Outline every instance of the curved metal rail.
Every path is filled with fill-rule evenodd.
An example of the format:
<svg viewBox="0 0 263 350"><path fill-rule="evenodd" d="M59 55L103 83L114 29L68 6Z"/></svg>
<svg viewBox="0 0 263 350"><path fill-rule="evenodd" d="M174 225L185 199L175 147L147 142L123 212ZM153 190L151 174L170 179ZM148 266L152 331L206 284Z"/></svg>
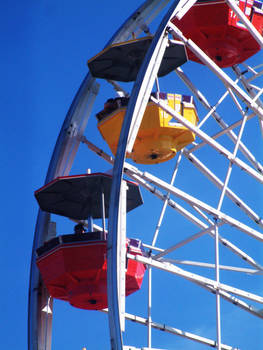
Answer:
<svg viewBox="0 0 263 350"><path fill-rule="evenodd" d="M131 94L125 117L123 123L114 165L109 218L108 252L110 258L108 262L109 271L108 278L108 291L109 299L113 304L109 305L109 312L112 319L111 338L115 343L112 342L112 350L123 350L121 325L118 296L115 292L118 288L117 274L112 273L117 270L117 261L119 252L116 251L118 244L117 240L120 235L120 203L122 178L123 176L126 152L131 152L148 101L152 90L168 39L168 32L174 33L201 59L220 80L230 87L234 89L237 94L241 94L248 106L253 110L251 98L236 86L217 65L212 62L204 52L196 50L193 42L184 38L174 25L169 21L174 17L178 15L179 17L193 5L196 1L174 1L172 5L165 16L156 33L139 72ZM217 349L223 348L221 342L220 309L219 292L216 290L217 320ZM257 105L254 110L257 114L262 115L261 107ZM215 246L218 247L218 241L219 237L217 230L215 235L216 241ZM175 118L183 124L183 118ZM219 270L219 264L216 260L216 269ZM160 106L165 110L165 105ZM171 109L167 112L172 114ZM218 257L218 250L215 255Z"/></svg>
<svg viewBox="0 0 263 350"><path fill-rule="evenodd" d="M120 253L117 250L118 244L117 240L120 235L119 230L119 220L121 188L122 178L126 151L131 150L139 128L147 102L150 96L168 40L167 26L171 18L175 16L179 0L176 0L172 5L163 19L148 50L143 63L139 72L131 94L130 100L128 105L121 132L117 151L114 164L109 216L108 253L108 281L107 279L109 302L109 316L111 320L110 330L111 334L111 346L112 350L122 350L123 348L121 325L119 307L118 292L117 265L117 260Z"/></svg>
<svg viewBox="0 0 263 350"><path fill-rule="evenodd" d="M84 79L73 101L64 121L52 155L45 181L46 184L56 177L69 174L74 159L80 143L81 137L86 127L94 101L99 89L99 85L89 73ZM35 253L37 248L48 238L48 234L50 222L50 214L39 210L38 216L35 229L32 251L29 292L28 309L28 350L51 350L52 310L52 300L43 284L38 270L36 266L36 260ZM123 41L128 39L132 32L138 33L142 32L142 23L150 23L167 4L171 0L147 0L135 11L117 31L105 46L105 47L115 42ZM43 308L47 312L42 312Z"/></svg>
<svg viewBox="0 0 263 350"><path fill-rule="evenodd" d="M176 33L189 49L193 50L196 54L228 88L241 96L245 104L262 118L262 108L260 104L255 104L251 97L242 90L211 61L192 41L187 39L175 26L170 23L170 19L176 15L181 16L194 4L196 0L176 0L172 4L160 25L145 58L133 88L124 121L114 165L113 180L109 218L108 253L108 296L110 333L112 350L123 350L118 289L118 257L120 253L118 241L120 236L119 227L120 219L119 215L122 179L126 151L132 149L143 114L152 89L167 41L168 32ZM88 74L84 80L75 98L63 124L50 164L46 180L48 182L58 175L67 175L70 170L90 114L92 106L99 88L95 80ZM39 211L34 241L31 268L31 273L29 297L29 350L51 350L51 334L52 314L40 312L44 307L52 309L52 301L43 285L35 263L35 251L48 236L48 228L50 224L50 214ZM106 45L126 40L132 32L138 35L140 31L145 30L145 24L150 23L171 0L148 0L133 13L114 35ZM193 128L194 132L219 151L224 151L216 142L192 126L188 126ZM226 298L231 298L224 290L218 291L215 285L213 292ZM227 182L220 184L216 178L212 178L228 195ZM224 348L220 338L220 325L218 328L217 349ZM184 122L178 115L171 113L177 121ZM177 70L185 81L186 77L181 72ZM205 173L206 170L202 165L198 164ZM216 232L217 241L221 239ZM221 215L220 209L215 214ZM250 168L246 167L247 171L252 172ZM152 266L160 262L152 262ZM217 261L216 268L220 266ZM237 304L237 298L233 301ZM249 307L242 304L242 307Z"/></svg>

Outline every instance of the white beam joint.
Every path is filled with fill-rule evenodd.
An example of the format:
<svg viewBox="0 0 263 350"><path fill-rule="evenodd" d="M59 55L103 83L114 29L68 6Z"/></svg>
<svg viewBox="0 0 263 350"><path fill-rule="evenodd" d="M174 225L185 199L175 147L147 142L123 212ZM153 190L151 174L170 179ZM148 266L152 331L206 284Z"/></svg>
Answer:
<svg viewBox="0 0 263 350"><path fill-rule="evenodd" d="M127 256L130 259L138 261L144 264L147 264L158 269L166 271L177 275L206 288L207 286L213 288L213 291L219 290L225 292L229 292L256 302L263 304L263 297L257 295L231 286L227 285L199 275L191 272L186 271L176 266L171 264L158 261L151 258L138 255L134 256L134 255L128 253Z"/></svg>
<svg viewBox="0 0 263 350"><path fill-rule="evenodd" d="M170 22L169 24L172 34L179 38L206 66L208 66L223 83L227 87L232 89L247 106L253 110L262 120L263 118L263 109L252 101L251 97L247 94L221 69L190 39L187 39L183 34L174 24Z"/></svg>
<svg viewBox="0 0 263 350"><path fill-rule="evenodd" d="M245 15L243 11L241 10L235 1L231 0L226 0L226 2L229 6L235 13L243 23L248 30L260 46L263 48L263 38L250 21Z"/></svg>

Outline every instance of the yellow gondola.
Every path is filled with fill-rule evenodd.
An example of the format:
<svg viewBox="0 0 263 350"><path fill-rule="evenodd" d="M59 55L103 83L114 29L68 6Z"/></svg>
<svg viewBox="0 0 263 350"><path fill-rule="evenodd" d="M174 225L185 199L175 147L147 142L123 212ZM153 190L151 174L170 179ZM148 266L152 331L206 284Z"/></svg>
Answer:
<svg viewBox="0 0 263 350"><path fill-rule="evenodd" d="M146 108L140 128L137 135L132 152L126 155L135 162L143 164L155 164L169 160L181 149L195 140L195 134L181 124L175 121L170 114L164 111L153 102L149 102ZM103 111L97 114L98 122L98 128L102 136L109 146L113 154L116 154L120 132L126 111L127 99L125 98L122 106L122 98L111 99L112 108L107 109L108 105ZM160 98L166 101L167 104L195 126L198 122L198 118L194 102L193 97L184 95L165 93L160 93Z"/></svg>

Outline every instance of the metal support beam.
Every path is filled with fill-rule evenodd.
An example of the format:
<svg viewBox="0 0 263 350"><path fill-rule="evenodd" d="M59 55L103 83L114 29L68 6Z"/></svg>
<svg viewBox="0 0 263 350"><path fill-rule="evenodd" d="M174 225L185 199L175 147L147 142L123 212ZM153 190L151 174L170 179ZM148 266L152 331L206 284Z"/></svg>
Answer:
<svg viewBox="0 0 263 350"><path fill-rule="evenodd" d="M170 22L169 25L171 33L177 37L197 56L204 64L208 66L211 70L222 82L226 87L232 89L233 92L252 110L263 120L263 109L256 103L252 100L250 96L237 85L225 72L221 69L201 50L191 39L187 39L183 34L174 24Z"/></svg>
<svg viewBox="0 0 263 350"><path fill-rule="evenodd" d="M220 283L211 279L207 278L191 272L189 272L169 263L161 262L149 257L145 257L138 255L135 256L130 254L126 254L128 258L147 264L158 269L166 271L175 274L184 278L205 288L208 286L210 288L215 292L217 290L224 292L228 292L248 299L259 303L263 304L263 297L260 296L226 284Z"/></svg>
<svg viewBox="0 0 263 350"><path fill-rule="evenodd" d="M117 250L117 257L118 285L119 301L120 323L122 332L126 331L125 330L125 308L126 286L126 229L127 197L127 188L126 181L122 180L121 187L120 199L119 216L119 238L117 244L118 245Z"/></svg>
<svg viewBox="0 0 263 350"><path fill-rule="evenodd" d="M226 2L229 6L239 18L243 23L244 25L254 38L261 47L263 48L263 39L259 32L257 31L251 22L246 16L242 10L239 7L235 1L231 0L226 0Z"/></svg>
<svg viewBox="0 0 263 350"><path fill-rule="evenodd" d="M166 200L167 196L160 191L160 190L148 181L152 181L146 177L146 174L141 171L134 166L127 163L125 163L124 168L125 173L131 178L137 182L146 189L161 200L164 201ZM219 239L222 244L253 267L261 271L263 270L263 267L258 263L251 257L235 245L228 240L224 238L219 236ZM168 203L169 206L195 225L203 229L209 228L207 227L209 226L184 208L179 204L173 200L169 198ZM111 164L113 164L114 160L113 158L84 137L83 136L82 142L86 144L90 150L94 152L105 160ZM210 233L213 234L213 232Z"/></svg>
<svg viewBox="0 0 263 350"><path fill-rule="evenodd" d="M187 150L185 148L184 153L185 157L203 174L216 186L221 190L223 186L223 182L209 169L195 156ZM240 198L230 189L227 186L226 191L226 196L234 203L243 211L245 212L248 217L249 217L255 222L262 227L263 227L263 221L261 217L256 213Z"/></svg>
<svg viewBox="0 0 263 350"><path fill-rule="evenodd" d="M168 184L164 181L146 172L144 172L141 176L145 179L151 183L155 184L156 186L160 187L174 195L184 200L190 204L199 208L205 211L215 217L219 220L221 220L230 225L233 226L247 234L263 242L263 234L257 231L237 220L205 203L177 188Z"/></svg>
<svg viewBox="0 0 263 350"><path fill-rule="evenodd" d="M176 244L171 247L164 250L160 253L154 256L153 259L158 260L162 257L185 245L194 240L201 237L206 234L215 230L215 228L224 224L225 223L221 222L216 225L213 225L204 230L201 231L195 234L194 234L180 242Z"/></svg>
<svg viewBox="0 0 263 350"><path fill-rule="evenodd" d="M204 95L194 85L186 75L180 67L175 70L175 72L180 78L192 92L204 107L209 110L213 110L213 106L209 103ZM214 111L212 115L215 120L220 126L227 134L231 140L235 143L237 138L235 134L232 129L236 126L239 126L234 124L230 126L226 123L218 113ZM257 162L255 158L243 143L241 142L240 146L240 150L249 161L259 172L263 173L263 167ZM248 118L252 117L256 114L252 113ZM190 152L194 151L195 147L193 147ZM242 81L242 74L241 79Z"/></svg>
<svg viewBox="0 0 263 350"><path fill-rule="evenodd" d="M152 323L152 327L158 330L159 330L173 334L196 342L209 346L213 348L216 348L216 341L185 331L170 326L165 324L158 323L153 321ZM146 326L147 324L147 319L145 318L130 314L126 313L126 319ZM238 348L223 344L222 343L221 348L223 350L238 350Z"/></svg>
<svg viewBox="0 0 263 350"><path fill-rule="evenodd" d="M236 157L233 157L232 153L209 136L204 132L187 120L177 112L169 106L164 103L163 101L155 99L154 97L151 97L151 100L159 106L166 112L168 113L176 120L186 127L202 139L210 146L218 152L223 155L229 160L236 165L253 177L261 183L263 183L263 176L253 169L240 159Z"/></svg>

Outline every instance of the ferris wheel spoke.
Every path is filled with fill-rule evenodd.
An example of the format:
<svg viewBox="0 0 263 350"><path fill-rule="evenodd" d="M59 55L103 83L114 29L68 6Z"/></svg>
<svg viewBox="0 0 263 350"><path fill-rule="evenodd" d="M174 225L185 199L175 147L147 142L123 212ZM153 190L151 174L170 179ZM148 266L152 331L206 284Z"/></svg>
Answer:
<svg viewBox="0 0 263 350"><path fill-rule="evenodd" d="M229 182L233 167L233 164L230 160L228 167L226 175L225 180L221 189L222 190L217 208L217 210L220 210L222 206L223 201L227 188ZM234 150L232 154L232 157L235 158L240 144L241 139L247 119L246 115L244 115L243 122L242 122L238 136L237 142L236 142Z"/></svg>
<svg viewBox="0 0 263 350"><path fill-rule="evenodd" d="M246 90L252 98L255 98L256 94L256 92L251 89L250 83L263 75L263 70L259 72L254 71L253 68L246 65L247 70L248 70L253 73L252 74L251 77L246 78L245 73L242 72L240 68L236 65L235 64L232 68L233 71L240 80ZM255 85L255 90L260 91L261 91L261 88ZM262 102L259 100L256 102L262 106Z"/></svg>
<svg viewBox="0 0 263 350"><path fill-rule="evenodd" d="M201 173L205 175L208 179L220 189L224 188L223 187L223 182L209 169L195 156L187 150L183 150L184 154L191 163L199 169ZM251 219L262 227L263 227L263 222L262 218L249 207L241 198L228 187L226 187L226 195L242 210L248 215Z"/></svg>
<svg viewBox="0 0 263 350"><path fill-rule="evenodd" d="M122 350L122 334L120 328L120 320L116 315L118 308L116 293L117 288L116 281L117 266L114 266L117 256L120 255L113 244L117 239L117 247L120 235L119 228L119 218L120 198L120 193L118 190L122 181L125 157L126 152L131 152L138 132L139 127L155 81L168 41L168 37L166 33L166 27L170 18L176 14L176 7L180 1L175 1L168 11L159 27L147 52L142 65L135 82L127 108L126 115L124 120L119 138L115 161L114 164L109 217L109 232L107 245L110 250L111 258L108 262L108 290L111 296L108 298L109 306L110 329L112 346L114 350Z"/></svg>
<svg viewBox="0 0 263 350"><path fill-rule="evenodd" d="M179 37L184 43L204 64L208 66L223 83L227 87L232 89L247 105L253 111L258 114L261 119L263 118L263 111L261 107L257 105L254 101L252 101L251 97L244 92L235 82L206 55L194 42L190 39L185 38L180 30L173 24L169 23L171 30L175 36Z"/></svg>
<svg viewBox="0 0 263 350"><path fill-rule="evenodd" d="M247 172L256 179L262 183L263 183L263 176L261 175L252 168L249 166L247 164L237 157L233 157L231 153L224 147L212 138L189 122L178 113L168 106L166 105L161 101L159 101L153 98L154 99L156 104L160 105L160 107L168 113L173 116L173 118L179 122L197 135L218 152L223 155L227 158L232 162L239 166L241 169L246 171Z"/></svg>
<svg viewBox="0 0 263 350"><path fill-rule="evenodd" d="M167 258L162 258L161 261L170 263L175 264L183 265L194 266L202 267L208 269L214 269L216 264L212 263L208 263L196 261L188 260L182 260ZM224 265L220 265L220 270L224 270L242 273L247 273L252 275L255 274L262 274L262 271L261 271L257 269L245 268L233 266ZM157 248L160 250L164 251L164 249Z"/></svg>
<svg viewBox="0 0 263 350"><path fill-rule="evenodd" d="M126 163L124 165L124 172L133 179L137 181L141 185L151 193L156 196L163 201L167 200L167 195L163 193L151 184L145 180L145 178L142 172L134 166ZM173 200L172 201L169 197L168 201L168 205L172 208L176 210L182 215L195 224L200 227L204 228L208 227L204 223L194 216L184 208ZM113 165L114 159L102 150L94 145L93 143L89 141L83 136L82 142L86 144L89 148L91 150L108 162Z"/></svg>
<svg viewBox="0 0 263 350"><path fill-rule="evenodd" d="M217 109L229 94L229 90L227 90L218 100L214 106L209 108L209 111L203 118L202 120L198 125L199 130L205 123L211 115L215 114L215 113Z"/></svg>
<svg viewBox="0 0 263 350"><path fill-rule="evenodd" d="M263 268L259 263L258 263L251 257L239 248L233 244L228 240L227 240L219 235L219 240L222 244L224 246L230 250L244 261L245 261L255 269L256 270L246 270L248 274L249 273L262 274ZM148 245L150 244L143 243L143 246L150 249L151 250L156 251L161 253L165 251L166 250L159 247ZM189 264L184 262L179 262L175 259L171 259L163 258L163 261L179 263L185 264ZM214 237L214 233L212 230L209 234ZM200 263L200 266L204 265L205 267L207 263ZM237 270L243 271L242 268L237 268ZM213 266L215 266L214 263Z"/></svg>
<svg viewBox="0 0 263 350"><path fill-rule="evenodd" d="M230 292L234 294L256 302L263 304L263 297L235 287L213 280L191 272L189 272L169 263L159 261L154 259L150 257L145 257L137 255L135 256L128 253L127 257L134 260L138 261L164 271L183 277L188 280L201 286L208 286L214 289L214 293L216 290L220 290L224 292Z"/></svg>
<svg viewBox="0 0 263 350"><path fill-rule="evenodd" d="M164 181L148 173L144 172L142 176L149 181L178 197L188 202L192 205L195 205L203 210L219 219L224 221L229 224L237 227L241 230L257 239L262 240L263 235L259 232L251 228L237 220L203 202L199 200L179 189L173 186L171 186Z"/></svg>
<svg viewBox="0 0 263 350"><path fill-rule="evenodd" d="M230 137L229 132L232 132L232 130L238 127L242 124L243 118L239 120L228 126L227 126L220 131L210 137L214 138L212 139L216 139L226 134ZM263 166L256 162L254 157L249 151L245 145L241 142L240 143L240 149L242 152L255 167L257 170L263 168L261 167ZM201 148L207 144L204 141L188 149L189 152L193 152ZM249 114L251 115L247 115L247 120L249 120L255 117L257 115L254 113ZM235 135L233 141L236 142L238 137L234 134ZM221 122L222 121L224 119L220 118Z"/></svg>
<svg viewBox="0 0 263 350"><path fill-rule="evenodd" d="M129 164L125 162L126 173L133 179L140 183L143 187L163 201L167 201L167 196L161 192L151 184L146 182L143 176L143 173L139 171L136 167ZM252 258L235 245L228 240L220 236L219 235L219 240L225 247L229 249L235 254L252 266L261 271L263 270L263 267L259 264ZM188 220L204 230L208 229L208 226L180 205L170 198L168 199L168 205L182 215ZM83 138L82 142L86 144L89 148L99 156L103 158L110 163L113 164L113 158L104 152L89 141L84 137ZM153 249L159 249L151 245L144 244L145 246L152 250ZM210 224L214 224L207 217L203 216ZM213 230L209 233L213 236ZM258 222L262 224L261 219ZM260 218L256 217L256 221Z"/></svg>
<svg viewBox="0 0 263 350"><path fill-rule="evenodd" d="M250 81L251 81L258 78L259 77L263 74L263 70L259 73L253 73L252 77L251 77L247 79L245 77L238 66L233 66L232 68L234 72L236 75L241 77L241 81L244 87L248 93L252 98L256 98L257 94L257 92L261 91L261 89L257 87L251 88ZM259 121L261 133L263 136L263 121L259 116ZM260 99L256 99L257 103L262 107L263 105L262 101Z"/></svg>
<svg viewBox="0 0 263 350"><path fill-rule="evenodd" d="M258 291L256 277L263 273L257 248L263 240L263 220L260 215L259 192L263 182L263 166L258 148L257 117L263 134L263 90L261 82L263 64L247 65L247 51L257 53L263 45L260 29L252 20L254 13L263 20L262 9L259 4L235 4L233 0L217 1L215 6L223 6L228 25L247 34L248 48L238 35L229 43L224 30L210 33L215 24L213 20L207 30L199 31L198 24L190 19L200 8L209 24L209 9L215 10L214 3L200 0L146 0L125 22L110 39L101 53L97 57L117 48L121 50L129 44L150 43L136 69L133 80L123 80L118 74L97 76L88 63L91 72L86 77L68 113L56 146L47 179L53 181L55 176L77 177L69 174L76 158L76 169L83 154L77 151L80 145L90 153L81 160L85 168L110 165L110 194L101 194L101 225L94 223L92 215L72 218L69 211L65 217L85 228L87 232L104 238L103 244L107 245L104 257L107 267L105 271L95 271L96 284L105 272L107 284L103 296L106 301L101 308L107 307L111 350L161 350L165 348L152 329L160 330L220 350L237 350L243 341L229 336L227 317L233 312L234 325L239 332L238 316L242 309L247 318L253 315L263 320L263 311L251 304L263 304L263 299ZM45 289L38 272L33 271L31 278L31 334L29 350L38 350L44 344L44 350L51 350L51 341L52 299ZM199 313L204 304L205 320L209 318L213 308L213 324L207 333L205 329L189 332L166 325L165 321L172 323L174 317L170 303L182 310L189 321L193 312ZM172 68L176 73L172 86L176 86L178 91L166 91L162 85L168 82L158 69L167 63L166 49L171 47L183 51L187 57L183 71L181 67ZM144 289L126 301L126 296L140 289L142 280L136 280L136 287L129 284L129 263L141 267L140 277L148 273L148 291ZM130 183L145 195L144 201L140 195L138 214L131 214L131 220L127 219L129 186L125 182ZM50 215L41 214L47 224L38 226L34 247L46 249L45 239L53 238L45 230L51 221ZM147 326L146 347L139 345L139 339L125 323L125 319ZM199 287L200 293L194 291L189 302L180 305L180 296L187 298L184 283L194 290ZM67 272L67 279L74 288L83 282L77 273ZM159 129L148 125L155 112L159 123L168 123ZM156 306L166 311L161 323L155 323ZM101 99L95 105L95 98L99 92L106 96L103 110L99 110ZM184 280L172 289L165 287L170 278ZM244 50L242 60L228 59L228 55L238 55L235 50ZM139 232L139 238L126 238L126 223L131 232ZM61 279L47 286L61 292ZM110 113L107 109L111 100L119 104ZM96 302L89 290L88 302L94 306ZM146 317L136 316L138 308L144 310ZM95 118L88 121L90 115L97 119L97 129L93 134ZM37 327L39 331L37 347L34 333ZM55 242L63 243L62 236L55 236ZM98 131L103 137L92 143ZM159 14L161 18L159 25L153 21ZM256 284L245 282L245 274ZM211 40L213 52L205 46ZM233 340L238 347L224 344ZM128 56L124 55L122 67L126 65ZM194 23L188 29L187 18ZM133 240L136 250L132 251L130 244ZM108 96L111 90L118 97ZM163 274L166 278L153 281ZM250 48L251 41L255 42L255 48ZM202 115L196 113L201 105ZM178 312L176 322L182 321ZM222 299L227 301L221 309ZM102 79L99 85L94 78ZM184 95L185 88L191 95ZM101 132L104 124L106 133ZM197 328L193 321L192 330ZM164 304L156 303L157 298ZM195 16L201 21L203 16ZM105 221L105 202L107 214ZM128 312L135 308L134 314Z"/></svg>
<svg viewBox="0 0 263 350"><path fill-rule="evenodd" d="M223 245L239 256L248 263L252 266L262 270L261 265L257 263L257 262L228 240L224 238L219 236L219 239ZM207 229L209 227L197 218L195 216L173 200L169 199L168 204L172 208L182 215L191 222L203 229ZM133 176L134 172L127 172L132 178L137 180L138 182L152 193L160 198L160 199L165 200L166 196L162 194L155 188L149 184L147 186L145 182L142 182L138 176L135 177ZM206 216L197 208L197 210L202 216L204 218L212 225L212 221ZM134 171L134 167L128 167L128 169L133 168ZM214 234L212 230L209 234ZM149 249L153 249L152 245Z"/></svg>
<svg viewBox="0 0 263 350"><path fill-rule="evenodd" d="M160 252L160 253L155 255L151 258L156 259L157 259L186 244L197 238L201 237L204 234L208 233L211 237L215 237L214 225L209 228L204 230L199 233L188 238L177 244L171 248L167 249L163 249L159 247L155 247L144 243L144 246L147 247L152 250L156 250ZM257 269L253 271L259 271L257 272L262 273L263 269L263 267L258 263L251 257L228 240L223 237L220 234L218 238L222 245L230 250L244 261L245 261L250 265Z"/></svg>
<svg viewBox="0 0 263 350"><path fill-rule="evenodd" d="M247 79L245 79L249 82L255 79L263 74L263 70L257 71L263 67L263 65L262 63L258 64L255 66L254 65L252 66L245 62L243 62L239 65L245 67L245 70L241 72L239 68L238 71L243 75L245 75L247 73L251 73L251 77ZM238 68L238 66L237 65L233 65L232 69Z"/></svg>
<svg viewBox="0 0 263 350"><path fill-rule="evenodd" d="M209 103L204 95L194 85L190 80L185 74L182 69L182 68L178 67L175 72L198 99L205 108L209 110L213 110L213 106ZM218 113L214 111L212 115L216 122L220 125L223 130L211 137L216 138L226 133L235 144L237 137L235 133L234 133L232 129L239 126L243 119L229 126L222 118ZM262 173L263 173L263 166L257 162L255 158L243 143L241 141L240 146L240 150L256 169ZM191 147L188 152L191 152L196 150L203 145L207 144L205 142L201 142L199 145ZM252 113L248 116L248 120L252 118L257 114ZM235 67L235 70L239 68Z"/></svg>
<svg viewBox="0 0 263 350"><path fill-rule="evenodd" d="M252 258L239 248L231 242L220 235L219 234L218 238L221 244L230 250L235 254L241 258L249 264L254 267L261 271L263 270L263 267ZM196 211L211 225L215 224L214 223L211 219L206 216L199 208L196 208ZM209 231L208 234L214 238L215 236L215 231L213 230Z"/></svg>
<svg viewBox="0 0 263 350"><path fill-rule="evenodd" d="M240 9L233 0L226 0L226 1L230 7L237 15L255 39L262 48L263 46L263 41L262 37L252 24Z"/></svg>
<svg viewBox="0 0 263 350"><path fill-rule="evenodd" d="M194 240L199 238L208 233L209 233L214 230L216 225L212 225L206 229L199 232L190 236L182 241L179 242L171 247L170 247L166 249L162 252L158 254L153 257L154 260L158 260L162 257L187 244L193 241ZM218 227L218 225L220 226L224 224L222 221L221 223L217 224Z"/></svg>
<svg viewBox="0 0 263 350"><path fill-rule="evenodd" d="M258 309L251 305L247 303L233 295L219 289L217 289L220 296L227 301L247 312L259 318L263 319L263 314L261 309ZM202 285L203 288L211 292L211 293L215 293L216 291L214 288L208 285Z"/></svg>
<svg viewBox="0 0 263 350"><path fill-rule="evenodd" d="M166 194L166 198L164 201L163 205L158 222L155 230L151 245L154 246L156 242L161 225L169 199L169 193ZM180 152L178 157L176 163L173 173L170 183L170 185L173 185L175 180L179 165L181 161L182 157L182 152Z"/></svg>
<svg viewBox="0 0 263 350"><path fill-rule="evenodd" d="M193 341L198 342L202 344L207 345L211 347L216 347L216 341L200 336L190 332L184 331L166 324L162 324L154 321L152 321L152 328L176 335ZM147 326L148 320L145 318L135 315L126 313L125 315L126 319L143 325ZM221 344L221 349L224 350L239 350L236 348L223 344ZM128 346L126 350L130 350ZM142 348L146 350L148 349L146 348ZM134 348L130 348L132 350Z"/></svg>
<svg viewBox="0 0 263 350"><path fill-rule="evenodd" d="M251 85L251 81L253 81L258 78L262 76L263 74L263 70L259 71L261 72L256 72L254 75L247 79L246 78L246 83L249 83L249 86L253 86ZM257 86L255 86L255 89L259 90L261 89ZM237 67L234 66L235 67L233 67L235 71Z"/></svg>

